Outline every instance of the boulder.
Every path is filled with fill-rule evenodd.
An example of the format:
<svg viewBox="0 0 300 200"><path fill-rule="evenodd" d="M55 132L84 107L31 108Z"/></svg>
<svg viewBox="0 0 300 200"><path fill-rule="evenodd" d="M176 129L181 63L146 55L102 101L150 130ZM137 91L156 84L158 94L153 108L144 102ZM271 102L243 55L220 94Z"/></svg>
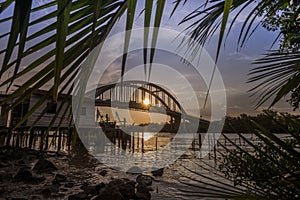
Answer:
<svg viewBox="0 0 300 200"><path fill-rule="evenodd" d="M42 158L34 165L33 170L35 170L39 173L43 173L52 172L57 170L57 168L52 162L47 160L47 159Z"/></svg>
<svg viewBox="0 0 300 200"><path fill-rule="evenodd" d="M137 187L136 196L138 200L149 200L151 199L151 195L150 191L152 191L154 190L150 187L148 187L144 185L138 185Z"/></svg>
<svg viewBox="0 0 300 200"><path fill-rule="evenodd" d="M99 173L101 176L105 176L107 174L107 170L103 170Z"/></svg>
<svg viewBox="0 0 300 200"><path fill-rule="evenodd" d="M153 176L162 176L164 172L164 168L159 168L161 169L156 169L151 172Z"/></svg>
<svg viewBox="0 0 300 200"><path fill-rule="evenodd" d="M14 177L14 180L19 181L25 182L26 183L37 184L45 180L45 178L41 176L36 177L32 175L32 172L27 168L20 168L17 173Z"/></svg>
<svg viewBox="0 0 300 200"><path fill-rule="evenodd" d="M111 189L105 188L107 189L105 189L99 193L101 194L99 195L95 198L92 200L126 200L119 191Z"/></svg>
<svg viewBox="0 0 300 200"><path fill-rule="evenodd" d="M64 184L64 187L68 188L72 188L74 186L74 182L68 182Z"/></svg>
<svg viewBox="0 0 300 200"><path fill-rule="evenodd" d="M52 181L60 183L62 182L65 182L67 179L68 178L64 175L60 174L56 174L54 180Z"/></svg>
<svg viewBox="0 0 300 200"><path fill-rule="evenodd" d="M81 192L73 195L69 195L68 198L68 200L84 200L88 199L88 194L85 193L85 192Z"/></svg>
<svg viewBox="0 0 300 200"><path fill-rule="evenodd" d="M135 193L135 189L134 184L133 186L131 182L126 182L123 184L119 185L118 190L119 188L119 191L123 197L127 200L128 198L128 200L131 199L135 199L136 197Z"/></svg>
<svg viewBox="0 0 300 200"><path fill-rule="evenodd" d="M152 178L150 176L144 175L140 174L142 175L139 175L136 179L136 181L139 185L150 186L152 185Z"/></svg>
<svg viewBox="0 0 300 200"><path fill-rule="evenodd" d="M94 185L86 185L82 187L82 188L86 194L96 195L99 194L100 190L105 187L105 185L102 181L101 183Z"/></svg>
<svg viewBox="0 0 300 200"><path fill-rule="evenodd" d="M33 177L32 174L32 173L29 169L25 168L20 168L17 173L14 177L15 180L20 181L27 182L31 182Z"/></svg>
<svg viewBox="0 0 300 200"><path fill-rule="evenodd" d="M136 166L132 166L134 167L129 168L126 173L131 174L141 174L143 172L142 169Z"/></svg>
<svg viewBox="0 0 300 200"><path fill-rule="evenodd" d="M40 192L45 199L51 197L51 190L48 188L43 189L41 192Z"/></svg>

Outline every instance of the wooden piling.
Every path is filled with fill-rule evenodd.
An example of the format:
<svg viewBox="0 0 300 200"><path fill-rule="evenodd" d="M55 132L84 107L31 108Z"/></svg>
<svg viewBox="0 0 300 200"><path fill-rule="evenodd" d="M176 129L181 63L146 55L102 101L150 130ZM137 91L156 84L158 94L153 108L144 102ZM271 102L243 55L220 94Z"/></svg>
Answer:
<svg viewBox="0 0 300 200"><path fill-rule="evenodd" d="M133 134L132 139L132 151L134 154L135 146L135 132L131 133Z"/></svg>
<svg viewBox="0 0 300 200"><path fill-rule="evenodd" d="M144 153L144 132L142 132L142 153Z"/></svg>
<svg viewBox="0 0 300 200"><path fill-rule="evenodd" d="M201 133L198 134L199 140L199 146L200 158L202 158L202 140Z"/></svg>
<svg viewBox="0 0 300 200"><path fill-rule="evenodd" d="M217 164L217 160L216 149L216 143L215 132L213 136L213 140L214 144L213 142L214 146L214 150L213 148L214 152L214 160L215 166Z"/></svg>
<svg viewBox="0 0 300 200"><path fill-rule="evenodd" d="M40 132L40 149L42 152L44 144L43 138L44 136L44 129L41 129Z"/></svg>
<svg viewBox="0 0 300 200"><path fill-rule="evenodd" d="M118 133L118 146L119 150L121 147L121 136L120 132L121 132L119 128Z"/></svg>
<svg viewBox="0 0 300 200"><path fill-rule="evenodd" d="M209 132L207 135L208 147L208 151L209 159L211 159L211 153L210 150L211 152L210 145L211 140L210 142Z"/></svg>
<svg viewBox="0 0 300 200"><path fill-rule="evenodd" d="M49 131L47 135L45 138L46 142L45 140L45 145L44 149L47 150L49 145Z"/></svg>
<svg viewBox="0 0 300 200"><path fill-rule="evenodd" d="M19 145L20 143L20 131L18 130L15 132L17 133L16 138L16 144L15 145L17 148L21 146Z"/></svg>
<svg viewBox="0 0 300 200"><path fill-rule="evenodd" d="M58 143L57 150L60 151L61 149L61 143L62 137L61 139L62 135L62 130L61 129L57 130L59 131L58 139Z"/></svg>
<svg viewBox="0 0 300 200"><path fill-rule="evenodd" d="M29 141L29 148L32 148L33 141L34 135L34 129L32 129L30 130Z"/></svg>
<svg viewBox="0 0 300 200"><path fill-rule="evenodd" d="M12 131L10 127L8 130L8 133L6 142L6 146L9 146L10 144L11 137L12 135Z"/></svg>

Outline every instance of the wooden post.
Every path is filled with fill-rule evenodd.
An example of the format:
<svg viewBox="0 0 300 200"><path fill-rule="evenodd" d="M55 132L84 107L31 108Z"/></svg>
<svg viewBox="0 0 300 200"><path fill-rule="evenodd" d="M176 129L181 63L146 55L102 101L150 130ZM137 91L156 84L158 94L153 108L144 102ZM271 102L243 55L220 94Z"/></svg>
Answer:
<svg viewBox="0 0 300 200"><path fill-rule="evenodd" d="M128 149L130 150L131 148L132 136L132 132L130 132L130 137L128 141L129 145ZM128 137L127 136L127 138L128 138Z"/></svg>
<svg viewBox="0 0 300 200"><path fill-rule="evenodd" d="M208 140L208 151L209 159L211 159L211 153L210 150L211 152L210 145L210 140L209 133L207 134Z"/></svg>
<svg viewBox="0 0 300 200"><path fill-rule="evenodd" d="M16 136L14 133L14 137L16 137L15 143L15 147L19 147L19 130L17 130L16 132Z"/></svg>
<svg viewBox="0 0 300 200"><path fill-rule="evenodd" d="M202 140L201 133L198 134L199 140L199 148L200 158L202 158Z"/></svg>
<svg viewBox="0 0 300 200"><path fill-rule="evenodd" d="M15 146L15 139L16 135L15 137L15 131L12 131L12 141L11 145L14 146Z"/></svg>
<svg viewBox="0 0 300 200"><path fill-rule="evenodd" d="M138 150L139 148L139 135L140 133L138 131L138 135L137 140L138 138L137 145Z"/></svg>
<svg viewBox="0 0 300 200"><path fill-rule="evenodd" d="M121 147L121 132L119 128L118 133L118 146L120 150Z"/></svg>
<svg viewBox="0 0 300 200"><path fill-rule="evenodd" d="M32 129L30 130L29 141L29 148L32 148L33 139L34 135L34 129Z"/></svg>
<svg viewBox="0 0 300 200"><path fill-rule="evenodd" d="M144 153L144 132L142 132L142 153Z"/></svg>
<svg viewBox="0 0 300 200"><path fill-rule="evenodd" d="M132 139L132 151L134 154L135 146L135 132L131 133L133 134Z"/></svg>
<svg viewBox="0 0 300 200"><path fill-rule="evenodd" d="M126 137L126 133L122 131L121 134L121 135L122 149L125 150L126 150L127 142Z"/></svg>
<svg viewBox="0 0 300 200"><path fill-rule="evenodd" d="M63 130L59 129L58 143L58 147L57 148L59 152L61 149L61 141L62 137L61 139L62 135L62 131Z"/></svg>
<svg viewBox="0 0 300 200"><path fill-rule="evenodd" d="M49 141L49 131L47 135L45 138L46 140L45 147L44 147L46 151L48 148L49 144L48 139Z"/></svg>
<svg viewBox="0 0 300 200"><path fill-rule="evenodd" d="M40 144L40 149L42 152L44 144L42 143L44 143L43 139L44 135L44 129L42 128L40 132L40 141L41 139Z"/></svg>
<svg viewBox="0 0 300 200"><path fill-rule="evenodd" d="M28 131L26 131L26 133L24 135L24 142L23 142L25 147L28 147L28 139L29 135L28 137Z"/></svg>
<svg viewBox="0 0 300 200"><path fill-rule="evenodd" d="M20 134L19 147L22 147L23 141L24 131L22 127L20 130Z"/></svg>
<svg viewBox="0 0 300 200"><path fill-rule="evenodd" d="M68 151L70 151L71 147L72 139L73 129L71 129L73 128L69 129L68 136Z"/></svg>
<svg viewBox="0 0 300 200"><path fill-rule="evenodd" d="M6 146L9 146L10 144L10 143L12 132L11 127L10 129L9 127L8 132L6 143Z"/></svg>
<svg viewBox="0 0 300 200"><path fill-rule="evenodd" d="M213 142L214 146L214 158L215 166L217 161L216 149L216 145L215 134L214 132L213 139L214 144Z"/></svg>

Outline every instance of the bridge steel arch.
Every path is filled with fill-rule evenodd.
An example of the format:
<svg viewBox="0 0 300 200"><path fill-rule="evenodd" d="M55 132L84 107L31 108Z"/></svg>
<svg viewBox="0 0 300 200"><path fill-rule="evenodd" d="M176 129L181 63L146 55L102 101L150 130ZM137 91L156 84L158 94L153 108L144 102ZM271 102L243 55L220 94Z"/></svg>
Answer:
<svg viewBox="0 0 300 200"><path fill-rule="evenodd" d="M181 116L185 119L186 113L176 98L168 91L160 86L153 83L142 81L124 81L121 83L117 83L101 86L96 89L95 96L96 101L95 102L95 106L108 106L108 107L112 106L112 100L113 102L112 95L113 97L112 91L117 92L118 88L125 87L124 95L127 91L125 89L134 90L133 94L136 95L136 91L141 91L148 94L149 98L151 96L156 100L162 104L165 109L166 113L171 119L171 125L175 126L179 126L181 121ZM128 97L126 101L122 103L120 99L116 105L121 107L128 108ZM132 97L137 106L144 99L139 99L136 101L138 97ZM109 92L109 98L105 99L103 95L107 92ZM136 107L136 109L143 111L147 110L146 108ZM162 113L155 109L150 111L152 112ZM129 91L130 96L132 95ZM130 99L131 102L131 96ZM135 107L129 107L134 108Z"/></svg>

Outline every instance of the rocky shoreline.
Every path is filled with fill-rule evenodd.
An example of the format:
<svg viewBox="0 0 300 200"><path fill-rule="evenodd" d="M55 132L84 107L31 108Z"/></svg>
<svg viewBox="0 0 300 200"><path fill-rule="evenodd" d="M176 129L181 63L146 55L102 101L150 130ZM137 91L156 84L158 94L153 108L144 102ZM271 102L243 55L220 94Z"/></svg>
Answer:
<svg viewBox="0 0 300 200"><path fill-rule="evenodd" d="M79 200L83 199L100 200L150 200L153 193L158 193L158 183L154 184L155 180L154 176L139 174L130 174L114 170L100 164L86 152L82 151L69 154L53 152L42 152L26 148L22 148L0 147L0 199L16 200L31 199L29 200L42 199L60 199ZM162 175L163 171L159 170L153 175Z"/></svg>

